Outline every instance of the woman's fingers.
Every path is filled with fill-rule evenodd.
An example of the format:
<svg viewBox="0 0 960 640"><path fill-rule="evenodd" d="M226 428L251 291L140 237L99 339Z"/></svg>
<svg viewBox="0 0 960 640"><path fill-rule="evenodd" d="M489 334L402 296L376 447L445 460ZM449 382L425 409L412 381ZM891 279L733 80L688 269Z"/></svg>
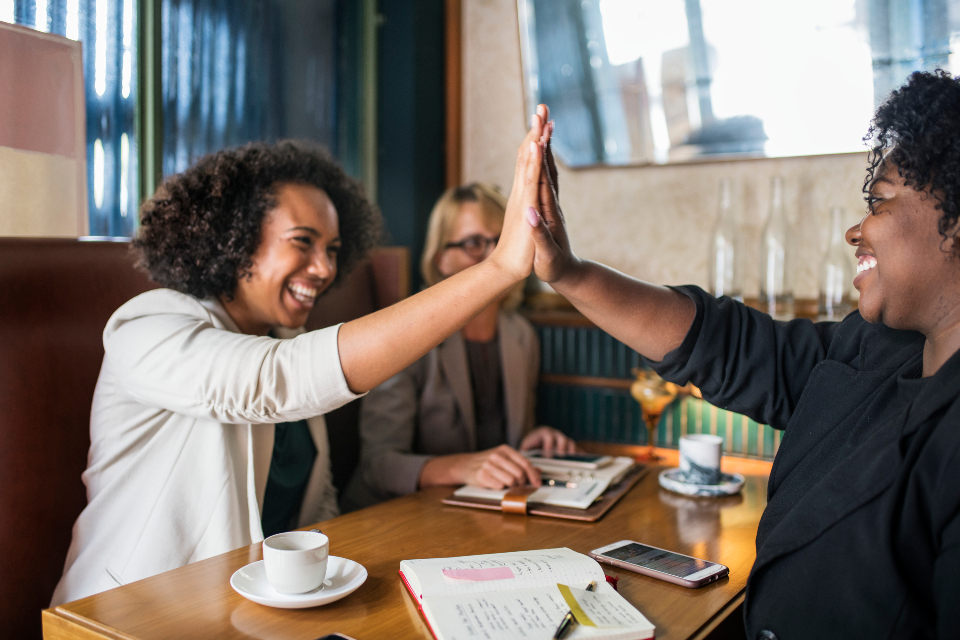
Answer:
<svg viewBox="0 0 960 640"><path fill-rule="evenodd" d="M564 454L575 453L576 449L576 443L560 431L550 428L546 428L543 447L545 454L549 450L551 455L560 455Z"/></svg>
<svg viewBox="0 0 960 640"><path fill-rule="evenodd" d="M559 206L556 191L544 164L541 171L539 184L538 186L540 207L545 220L562 220L562 213Z"/></svg>
<svg viewBox="0 0 960 640"><path fill-rule="evenodd" d="M555 447L557 454L571 454L576 452L576 443L564 434L558 431L555 431L556 437Z"/></svg>
<svg viewBox="0 0 960 640"><path fill-rule="evenodd" d="M554 155L552 149L552 138L555 127L555 122L551 120L545 126L546 132L544 136L544 158L546 171L545 172L555 193L559 194L559 186L557 168Z"/></svg>
<svg viewBox="0 0 960 640"><path fill-rule="evenodd" d="M538 143L543 134L544 122L539 115L535 113L531 116L530 127L523 141L518 149L514 182L511 192L511 196L521 192L523 183L522 178L525 174L525 170L530 158L531 142Z"/></svg>
<svg viewBox="0 0 960 640"><path fill-rule="evenodd" d="M488 461L482 469L477 473L477 478L481 485L490 488L506 488L520 484L509 472L495 465L492 461Z"/></svg>
<svg viewBox="0 0 960 640"><path fill-rule="evenodd" d="M539 487L540 481L540 476L539 472L526 457L507 445L502 445L492 451L488 461L510 476L514 485L531 484Z"/></svg>
<svg viewBox="0 0 960 640"><path fill-rule="evenodd" d="M538 278L545 282L555 282L562 273L565 254L562 247L558 244L548 223L534 211L529 216L537 215L537 223L532 230L535 248L534 262L533 267Z"/></svg>

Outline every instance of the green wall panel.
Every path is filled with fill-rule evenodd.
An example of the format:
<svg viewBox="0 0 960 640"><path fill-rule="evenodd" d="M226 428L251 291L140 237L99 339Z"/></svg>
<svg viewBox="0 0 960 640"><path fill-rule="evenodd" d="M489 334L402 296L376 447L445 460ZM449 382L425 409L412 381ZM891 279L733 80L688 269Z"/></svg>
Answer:
<svg viewBox="0 0 960 640"><path fill-rule="evenodd" d="M646 445L647 439L638 404L625 389L543 383L538 390L537 423L556 427L577 440ZM686 396L677 399L664 413L656 431L657 446L676 448L682 435L698 433L719 435L724 438L724 450L728 454L772 460L779 446L780 436L779 431L738 414L715 407L700 399ZM631 369L642 365L639 354L599 329L578 327L537 326L542 348L541 373L602 378L631 379Z"/></svg>

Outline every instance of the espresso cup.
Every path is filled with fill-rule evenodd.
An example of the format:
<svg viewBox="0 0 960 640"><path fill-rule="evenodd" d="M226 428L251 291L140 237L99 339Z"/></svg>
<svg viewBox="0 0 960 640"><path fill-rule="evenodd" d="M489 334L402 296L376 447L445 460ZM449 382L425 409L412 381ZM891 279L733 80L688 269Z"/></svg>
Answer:
<svg viewBox="0 0 960 640"><path fill-rule="evenodd" d="M280 593L293 594L305 593L316 589L322 585L326 571L329 553L329 538L322 533L309 531L292 531L274 535L264 540L262 547L267 580L272 587Z"/></svg>
<svg viewBox="0 0 960 640"><path fill-rule="evenodd" d="M720 477L720 470L721 448L723 441L722 437L706 434L691 434L680 438L679 448L680 452L680 471L685 481L694 484L714 485L719 483Z"/></svg>

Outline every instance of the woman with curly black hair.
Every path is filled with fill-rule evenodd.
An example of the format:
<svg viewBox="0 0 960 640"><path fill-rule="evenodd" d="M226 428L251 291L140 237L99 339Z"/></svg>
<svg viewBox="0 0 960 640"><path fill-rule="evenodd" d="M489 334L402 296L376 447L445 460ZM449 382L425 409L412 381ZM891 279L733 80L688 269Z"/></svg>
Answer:
<svg viewBox="0 0 960 640"><path fill-rule="evenodd" d="M726 297L717 299L695 286L660 288L579 258L571 250L553 189L542 187L541 204L547 224L536 227L535 271L598 325L649 358L662 377L682 385L692 380L712 403L785 430L770 476L767 507L758 528L756 560L747 583L744 613L748 638L950 638L960 635L957 578L960 573L960 255L957 236L960 189L960 81L942 73L916 73L880 107L870 131L871 153L866 186L868 214L846 234L858 257L859 309L840 322L779 321Z"/></svg>
<svg viewBox="0 0 960 640"><path fill-rule="evenodd" d="M52 604L79 598L262 540L265 535L337 516L323 414L363 394L421 357L529 274L534 252L529 228L539 220L535 212L542 151L551 131L537 114L520 151L500 241L488 260L389 308L345 324L309 333L300 330L321 293L351 268L378 239L381 220L360 189L325 153L303 143L255 144L206 156L184 173L168 178L142 209L140 230L133 244L141 265L163 288L140 295L122 306L110 319L104 332L105 355L91 411L91 445L85 474L89 503L76 522L64 572ZM540 479L535 469L515 465L515 477Z"/></svg>

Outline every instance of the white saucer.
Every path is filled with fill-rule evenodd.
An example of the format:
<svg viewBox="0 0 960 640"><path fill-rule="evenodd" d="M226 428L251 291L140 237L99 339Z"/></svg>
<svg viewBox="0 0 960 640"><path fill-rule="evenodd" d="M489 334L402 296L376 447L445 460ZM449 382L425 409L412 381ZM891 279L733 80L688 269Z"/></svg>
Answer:
<svg viewBox="0 0 960 640"><path fill-rule="evenodd" d="M679 468L662 470L659 475L659 484L664 488L685 495L691 496L714 497L733 495L737 494L743 488L744 478L741 474L730 474L722 473L719 484L711 485L693 484L683 480Z"/></svg>
<svg viewBox="0 0 960 640"><path fill-rule="evenodd" d="M306 608L326 604L340 599L350 594L362 585L367 578L367 570L361 565L351 560L331 555L328 562L324 585L317 589L303 594L286 594L278 592L268 583L263 560L254 562L236 571L231 577L230 584L235 591L244 597L259 604L280 608Z"/></svg>

